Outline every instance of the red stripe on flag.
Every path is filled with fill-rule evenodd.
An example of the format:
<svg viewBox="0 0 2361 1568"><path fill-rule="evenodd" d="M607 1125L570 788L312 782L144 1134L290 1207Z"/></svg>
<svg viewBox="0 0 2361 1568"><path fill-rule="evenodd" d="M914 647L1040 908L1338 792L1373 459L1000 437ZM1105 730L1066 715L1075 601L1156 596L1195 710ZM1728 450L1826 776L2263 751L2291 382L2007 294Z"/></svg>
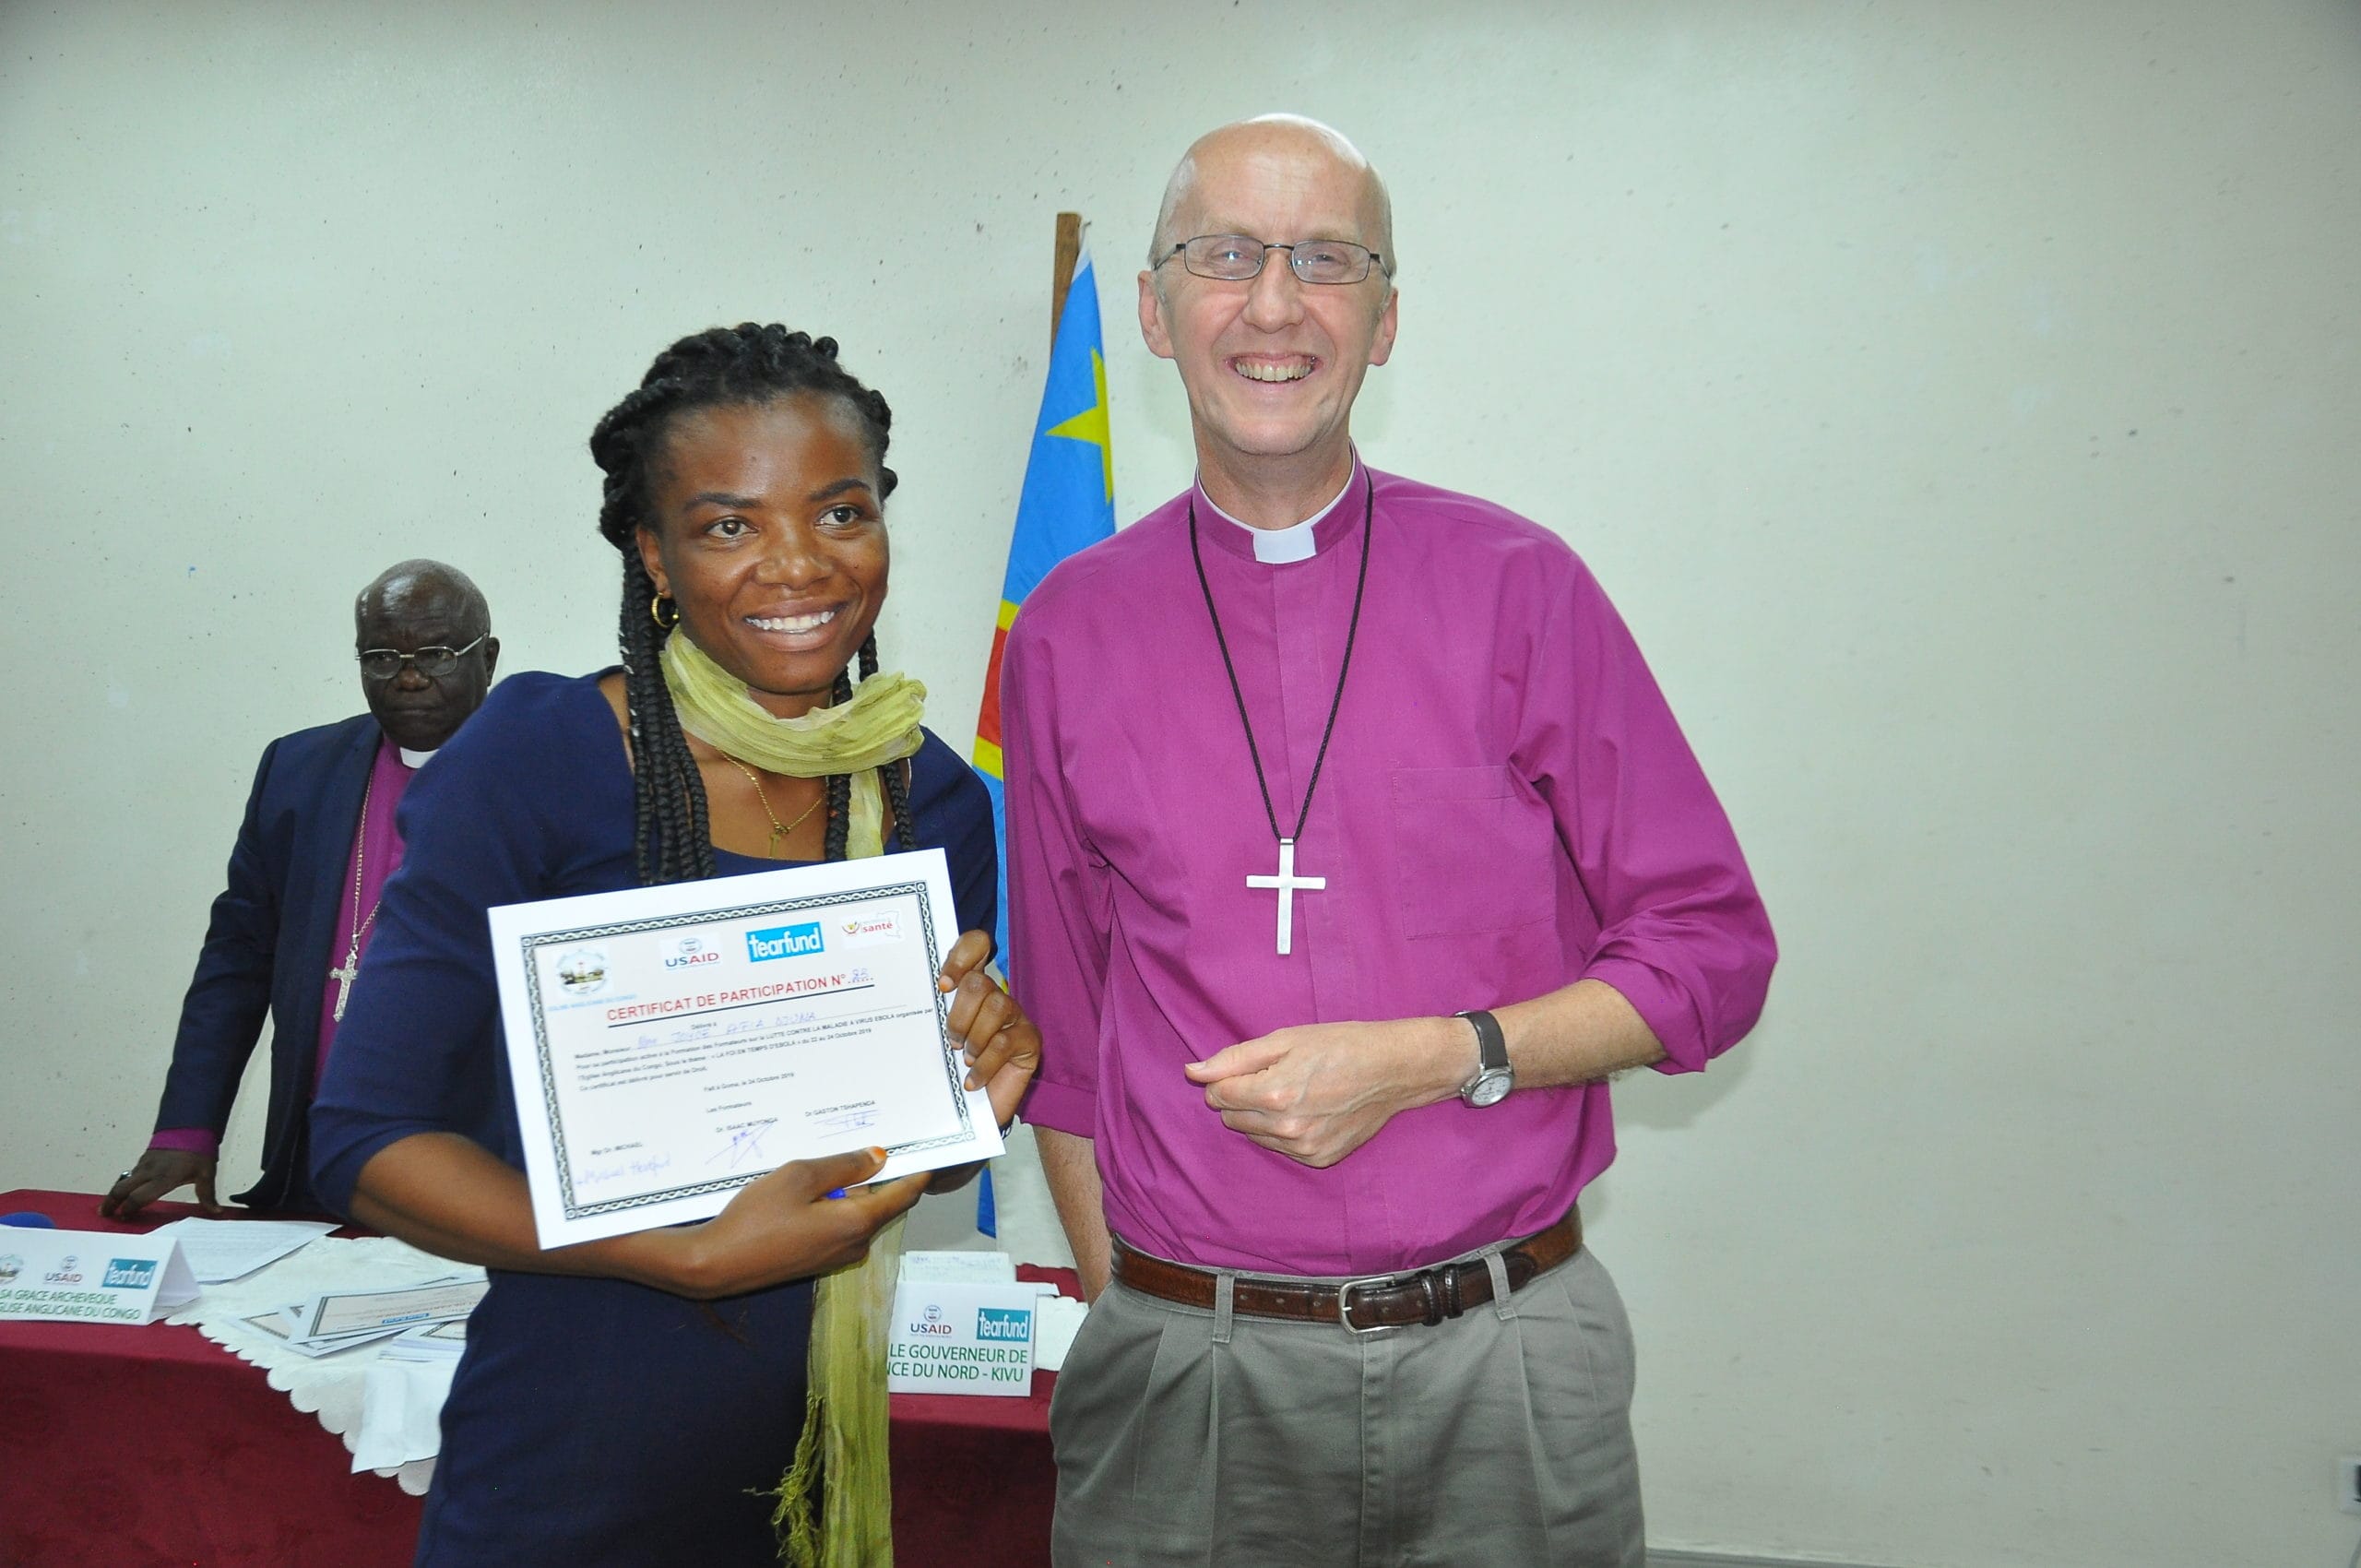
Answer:
<svg viewBox="0 0 2361 1568"><path fill-rule="evenodd" d="M978 738L997 747L1002 744L1000 686L1002 663L1008 634L1006 626L996 627L986 672L982 700L977 728Z"/></svg>

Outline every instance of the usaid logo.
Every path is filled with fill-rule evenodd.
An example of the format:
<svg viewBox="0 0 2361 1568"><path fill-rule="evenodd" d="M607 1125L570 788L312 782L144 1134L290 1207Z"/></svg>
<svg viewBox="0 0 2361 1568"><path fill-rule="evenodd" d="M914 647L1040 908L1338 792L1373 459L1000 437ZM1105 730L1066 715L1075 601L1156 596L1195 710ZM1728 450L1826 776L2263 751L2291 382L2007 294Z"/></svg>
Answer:
<svg viewBox="0 0 2361 1568"><path fill-rule="evenodd" d="M157 1265L153 1261L117 1259L111 1260L106 1268L102 1283L108 1289L144 1289L153 1283Z"/></svg>
<svg viewBox="0 0 2361 1568"><path fill-rule="evenodd" d="M825 949L825 941L821 925L814 921L773 928L749 931L745 933L749 960L757 962L822 953Z"/></svg>
<svg viewBox="0 0 2361 1568"><path fill-rule="evenodd" d="M955 1332L951 1324L943 1321L940 1306L931 1303L924 1310L921 1321L908 1324L908 1331L913 1335L934 1336L949 1336Z"/></svg>
<svg viewBox="0 0 2361 1568"><path fill-rule="evenodd" d="M708 945L702 937L692 935L659 943L663 967L668 969L682 969L718 962L723 957L720 951Z"/></svg>
<svg viewBox="0 0 2361 1568"><path fill-rule="evenodd" d="M56 1269L43 1275L44 1285L80 1285L85 1278L78 1269L79 1259L77 1254L68 1253L62 1257Z"/></svg>
<svg viewBox="0 0 2361 1568"><path fill-rule="evenodd" d="M978 1340L1029 1342L1031 1336L1031 1313L1030 1310L979 1308L977 1330Z"/></svg>

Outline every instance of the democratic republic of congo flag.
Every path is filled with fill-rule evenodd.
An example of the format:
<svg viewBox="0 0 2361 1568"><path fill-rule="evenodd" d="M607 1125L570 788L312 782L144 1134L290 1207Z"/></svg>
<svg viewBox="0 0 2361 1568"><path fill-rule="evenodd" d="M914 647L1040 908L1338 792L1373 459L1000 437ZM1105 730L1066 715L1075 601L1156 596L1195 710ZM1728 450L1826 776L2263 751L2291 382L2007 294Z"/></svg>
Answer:
<svg viewBox="0 0 2361 1568"><path fill-rule="evenodd" d="M1026 598L1060 560L1114 532L1113 485L1101 319L1092 267L1086 252L1080 255L1061 311L1017 511L971 758L991 796L1001 861L998 924L994 934L1003 972L1007 968L1008 925L1005 817L999 677L1008 633ZM998 1234L991 1170L986 1168L977 1198L977 1228L988 1236Z"/></svg>
<svg viewBox="0 0 2361 1568"><path fill-rule="evenodd" d="M1114 532L1113 487L1101 321L1093 268L1086 253L1080 256L1061 313L1015 520L972 755L991 794L1003 863L997 942L1003 972L1007 966L1006 853L1000 673L1008 632L1026 598L1060 560Z"/></svg>

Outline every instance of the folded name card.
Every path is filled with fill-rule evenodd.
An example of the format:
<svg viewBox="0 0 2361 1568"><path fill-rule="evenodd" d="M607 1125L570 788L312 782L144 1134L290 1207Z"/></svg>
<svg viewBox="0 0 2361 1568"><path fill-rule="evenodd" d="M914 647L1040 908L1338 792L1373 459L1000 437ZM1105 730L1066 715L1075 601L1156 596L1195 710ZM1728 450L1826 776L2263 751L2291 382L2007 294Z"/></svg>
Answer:
<svg viewBox="0 0 2361 1568"><path fill-rule="evenodd" d="M172 1236L52 1229L0 1229L0 1319L58 1319L140 1324L193 1299L199 1292L193 1276Z"/></svg>
<svg viewBox="0 0 2361 1568"><path fill-rule="evenodd" d="M889 1392L1023 1396L1030 1394L1034 1324L1043 1287L1033 1284L943 1282L905 1279L897 1289L888 1349Z"/></svg>

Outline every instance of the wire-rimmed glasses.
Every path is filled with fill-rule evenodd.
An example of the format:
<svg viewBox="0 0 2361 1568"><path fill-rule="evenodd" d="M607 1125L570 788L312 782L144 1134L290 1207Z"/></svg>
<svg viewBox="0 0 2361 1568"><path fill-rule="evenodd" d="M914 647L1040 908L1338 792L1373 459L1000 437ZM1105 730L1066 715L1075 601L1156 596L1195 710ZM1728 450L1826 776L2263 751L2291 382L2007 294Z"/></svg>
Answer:
<svg viewBox="0 0 2361 1568"><path fill-rule="evenodd" d="M1354 243L1332 240L1309 240L1287 244L1266 243L1247 235L1211 234L1196 236L1177 244L1155 265L1158 267L1179 255L1189 273L1214 280L1244 281L1259 277L1269 251L1285 251L1297 279L1307 284L1347 285L1365 280L1374 267L1383 268L1382 255Z"/></svg>
<svg viewBox="0 0 2361 1568"><path fill-rule="evenodd" d="M408 653L389 648L361 649L357 656L363 675L373 680L386 681L397 677L405 666L413 664L423 677L438 680L454 672L460 659L481 645L489 636L487 632L459 649L438 646L423 647Z"/></svg>

